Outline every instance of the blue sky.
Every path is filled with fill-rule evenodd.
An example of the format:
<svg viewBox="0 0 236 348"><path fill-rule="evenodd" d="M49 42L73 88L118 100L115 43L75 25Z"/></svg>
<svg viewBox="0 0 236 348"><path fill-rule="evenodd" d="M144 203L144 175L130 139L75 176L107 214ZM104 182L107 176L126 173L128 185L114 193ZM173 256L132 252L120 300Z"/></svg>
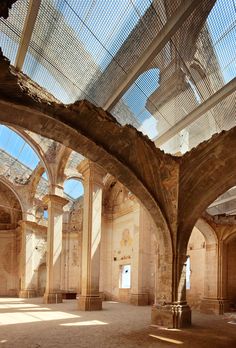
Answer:
<svg viewBox="0 0 236 348"><path fill-rule="evenodd" d="M70 196L75 199L76 199L83 195L84 192L83 185L79 180L75 179L70 179L66 181L65 180L64 187L64 191Z"/></svg>
<svg viewBox="0 0 236 348"><path fill-rule="evenodd" d="M84 0L77 1L71 0L51 0L51 4L63 14L65 20L74 31L101 70L105 69L139 20L139 15L143 15L152 2L149 0L134 0L130 1L126 0L98 0L100 1ZM236 31L235 22L236 18L235 9L235 0L218 0L210 14L207 21L209 29L215 49L223 74L225 82L230 81L236 74L235 54L236 50ZM124 102L126 103L142 125L141 130L152 138L157 135L156 126L157 122L145 108L147 98L158 86L158 77L155 71L152 70L141 75L136 82L126 93L123 97ZM28 52L25 62L23 70L34 80L46 88L61 101L65 103L74 102L73 97L66 92L44 66L38 62ZM17 45L0 35L4 52L14 61ZM226 29L232 27L226 36L222 37ZM82 23L86 20L86 24Z"/></svg>
<svg viewBox="0 0 236 348"><path fill-rule="evenodd" d="M4 149L5 151L15 158L17 158L19 161L32 170L36 167L39 162L39 158L36 154L34 150L28 145L28 143L23 140L22 137L17 134L6 126L0 125L0 148Z"/></svg>

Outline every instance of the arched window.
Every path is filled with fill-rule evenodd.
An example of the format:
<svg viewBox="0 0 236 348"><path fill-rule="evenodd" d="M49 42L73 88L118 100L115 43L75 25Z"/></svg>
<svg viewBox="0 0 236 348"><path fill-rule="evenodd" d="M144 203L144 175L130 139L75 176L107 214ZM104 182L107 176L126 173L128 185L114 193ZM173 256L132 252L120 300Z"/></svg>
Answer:
<svg viewBox="0 0 236 348"><path fill-rule="evenodd" d="M78 199L79 197L83 196L84 192L83 184L82 184L80 180L75 178L71 178L71 179L66 180L64 184L64 192L69 196L74 199Z"/></svg>

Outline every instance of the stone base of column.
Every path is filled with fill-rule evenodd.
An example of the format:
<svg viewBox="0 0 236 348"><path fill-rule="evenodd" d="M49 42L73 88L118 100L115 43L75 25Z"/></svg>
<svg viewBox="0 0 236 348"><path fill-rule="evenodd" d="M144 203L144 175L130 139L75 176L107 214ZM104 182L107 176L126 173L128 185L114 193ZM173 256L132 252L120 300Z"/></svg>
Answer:
<svg viewBox="0 0 236 348"><path fill-rule="evenodd" d="M207 298L203 298L201 302L200 309L200 310L202 313L211 314L221 315L225 313L230 311L230 301L226 299L221 299Z"/></svg>
<svg viewBox="0 0 236 348"><path fill-rule="evenodd" d="M141 293L135 294L131 293L130 298L130 303L137 306L144 306L148 305L148 293Z"/></svg>
<svg viewBox="0 0 236 348"><path fill-rule="evenodd" d="M79 295L78 300L78 310L85 311L91 311L102 310L102 298L98 296L83 296Z"/></svg>
<svg viewBox="0 0 236 348"><path fill-rule="evenodd" d="M45 293L43 299L43 303L48 304L62 303L63 302L62 297L62 293Z"/></svg>
<svg viewBox="0 0 236 348"><path fill-rule="evenodd" d="M182 328L191 326L191 310L187 303L182 303L180 304L176 303L172 303L174 304L169 304L159 305L157 304L153 305L151 314L151 318L152 324L169 328Z"/></svg>
<svg viewBox="0 0 236 348"><path fill-rule="evenodd" d="M37 297L37 295L36 290L30 289L26 289L24 290L20 290L19 293L18 297L21 298L32 298Z"/></svg>

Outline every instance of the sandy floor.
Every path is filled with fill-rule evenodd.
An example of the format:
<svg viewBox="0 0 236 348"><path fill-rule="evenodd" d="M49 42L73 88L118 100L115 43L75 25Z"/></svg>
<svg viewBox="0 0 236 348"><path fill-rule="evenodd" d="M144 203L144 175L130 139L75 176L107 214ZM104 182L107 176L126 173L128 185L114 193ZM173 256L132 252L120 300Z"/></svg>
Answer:
<svg viewBox="0 0 236 348"><path fill-rule="evenodd" d="M0 298L0 347L28 348L55 347L103 347L107 348L116 347L173 347L178 346L196 348L236 347L236 314L232 315L218 317L209 315L201 315L197 312L193 313L193 325L191 329L187 329L174 331L170 330L164 330L150 325L150 307L137 307L126 304L111 302L104 302L104 310L99 312L80 312L76 310L76 300L66 300L63 304L49 305L46 306L42 304L42 299L35 299L27 300L8 298Z"/></svg>

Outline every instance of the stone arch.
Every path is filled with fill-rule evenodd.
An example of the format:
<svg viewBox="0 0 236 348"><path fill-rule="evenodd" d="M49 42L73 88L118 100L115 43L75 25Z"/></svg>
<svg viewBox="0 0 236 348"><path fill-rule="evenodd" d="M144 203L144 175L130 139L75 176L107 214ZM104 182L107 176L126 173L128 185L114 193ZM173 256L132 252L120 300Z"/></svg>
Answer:
<svg viewBox="0 0 236 348"><path fill-rule="evenodd" d="M128 197L132 200L137 202L140 206L140 210L144 210L148 214L148 218L150 222L151 228L151 239L152 247L155 251L155 266L154 276L155 278L154 301L158 303L161 302L171 302L173 294L172 293L172 242L169 231L167 231L163 228L156 227L155 223L151 215L146 211L145 207L139 199L130 193L129 197L129 190L120 183L117 179L110 175L106 175L104 182L104 187L105 185L103 200L103 205L110 213L114 213L114 204L118 206L120 204L115 201Z"/></svg>
<svg viewBox="0 0 236 348"><path fill-rule="evenodd" d="M50 183L51 181L52 183L52 174L49 166L45 157L45 155L43 151L37 142L32 139L28 134L18 127L10 126L9 128L14 132L24 139L28 144L34 151L40 159L43 164L45 170L48 178Z"/></svg>
<svg viewBox="0 0 236 348"><path fill-rule="evenodd" d="M200 232L201 232L204 237L206 241L206 244L210 245L213 244L218 244L218 239L216 233L212 227L207 223L207 221L202 218L199 218L196 223L195 225Z"/></svg>
<svg viewBox="0 0 236 348"><path fill-rule="evenodd" d="M15 189L13 184L5 178L4 177L0 177L0 182L6 186L14 195L19 203L21 210L21 212L24 212L25 210L24 202L23 200Z"/></svg>
<svg viewBox="0 0 236 348"><path fill-rule="evenodd" d="M200 308L206 309L204 307L205 299L210 299L208 298L216 299L218 295L218 252L219 254L218 247L218 240L217 235L213 228L209 225L207 221L202 218L199 218L196 223L195 226L200 233L201 233L205 240L205 245L204 250L205 256L205 260L203 260L204 273L202 281L203 281L203 285ZM198 261L201 262L201 260Z"/></svg>
<svg viewBox="0 0 236 348"><path fill-rule="evenodd" d="M1 197L0 214L0 279L1 283L0 288L0 296L9 296L16 295L18 290L18 278L19 264L18 260L19 256L19 248L20 244L18 236L18 228L19 222L22 218L23 204L18 194L11 183L7 182L8 181L4 177L0 177L0 195Z"/></svg>
<svg viewBox="0 0 236 348"><path fill-rule="evenodd" d="M210 204L222 194L232 187L236 185L236 126L228 131L224 131L219 134L214 135L210 140L204 142L194 149L182 157L180 165L180 174L179 205L178 218L179 222L178 237L178 249L185 250L190 235L193 227L198 219Z"/></svg>
<svg viewBox="0 0 236 348"><path fill-rule="evenodd" d="M226 311L230 309L230 304L234 304L234 308L236 305L236 298L235 294L236 286L235 275L234 277L235 271L235 264L236 238L236 229L234 225L230 230L228 234L227 234L222 238L221 253L221 260L222 264L221 269L222 286L221 291L222 297L229 301L228 307L226 307Z"/></svg>
<svg viewBox="0 0 236 348"><path fill-rule="evenodd" d="M72 174L73 175L68 175L64 181L65 182L67 180L74 179L80 181L82 184L83 182L83 178L81 174L79 172L78 175Z"/></svg>
<svg viewBox="0 0 236 348"><path fill-rule="evenodd" d="M68 162L70 156L72 152L72 150L68 148L63 148L62 153L60 158L56 175L57 184L62 186L64 181L67 180L69 179L65 177L65 169Z"/></svg>
<svg viewBox="0 0 236 348"><path fill-rule="evenodd" d="M224 243L228 243L235 238L236 238L236 225L235 228L233 228L229 229L228 233L224 233L222 239L222 240Z"/></svg>
<svg viewBox="0 0 236 348"><path fill-rule="evenodd" d="M110 114L86 101L80 101L71 105L65 106L57 102L55 98L42 89L36 84L20 73L11 74L13 67L9 68L9 63L6 58L0 57L2 69L1 73L2 81L7 80L7 87L3 82L0 90L2 102L1 102L0 121L5 124L21 127L55 140L76 151L98 164L113 175L138 197L152 216L157 226L171 233L175 228L177 183L178 179L178 172L175 168L179 159L166 155L144 136L131 126L120 126ZM142 164L145 158L145 166ZM32 92L28 93L31 88Z"/></svg>
<svg viewBox="0 0 236 348"><path fill-rule="evenodd" d="M109 174L105 177L104 182L104 187L103 204L106 204L106 197L109 196L109 200L112 200L113 204L117 198L120 193L120 190L123 190L123 188L129 190L119 182L118 182L116 178ZM157 241L161 236L160 243L160 250L162 251L166 250L166 252L171 254L172 256L172 243L170 231L167 231L163 225L162 227L158 227L154 230L154 234L155 234ZM136 198L138 202L145 210L145 206L139 198L135 196L135 200ZM155 221L149 212L150 217L154 223L155 225Z"/></svg>

